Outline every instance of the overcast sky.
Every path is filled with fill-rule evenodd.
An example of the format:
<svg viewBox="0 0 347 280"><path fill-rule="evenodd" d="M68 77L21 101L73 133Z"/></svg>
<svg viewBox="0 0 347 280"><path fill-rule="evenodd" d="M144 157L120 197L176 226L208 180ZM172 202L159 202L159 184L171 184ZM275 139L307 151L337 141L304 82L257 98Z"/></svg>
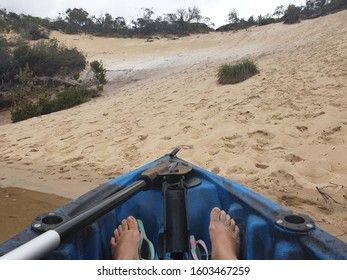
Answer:
<svg viewBox="0 0 347 280"><path fill-rule="evenodd" d="M298 6L306 4L306 0L176 0L172 1L166 0L0 0L0 8L20 14L28 14L41 17L56 18L60 13L64 13L69 8L82 8L87 11L90 15L99 16L105 13L109 13L114 17L123 16L129 25L132 19L136 19L142 15L141 8L153 8L155 16L161 16L166 13L174 13L177 9L182 7L186 8L190 6L196 6L200 9L203 16L209 17L216 27L218 27L227 23L227 14L233 7L241 18L249 19L247 18L252 15L257 16L260 14L264 15L268 13L273 13L276 7L282 5L286 8L290 3Z"/></svg>

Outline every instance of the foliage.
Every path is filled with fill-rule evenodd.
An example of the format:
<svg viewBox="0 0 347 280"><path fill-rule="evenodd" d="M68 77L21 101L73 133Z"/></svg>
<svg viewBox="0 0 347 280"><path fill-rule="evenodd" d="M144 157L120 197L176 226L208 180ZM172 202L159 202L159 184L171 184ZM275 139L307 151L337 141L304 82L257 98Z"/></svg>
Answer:
<svg viewBox="0 0 347 280"><path fill-rule="evenodd" d="M269 15L264 16L264 17L260 15L258 16L258 20L257 22L259 26L261 26L271 24L277 22L276 19L273 18Z"/></svg>
<svg viewBox="0 0 347 280"><path fill-rule="evenodd" d="M296 6L292 4L289 4L287 10L285 11L284 18L284 23L288 24L292 24L300 22L300 16L301 8Z"/></svg>
<svg viewBox="0 0 347 280"><path fill-rule="evenodd" d="M285 9L284 11L284 7L282 4L281 6L277 6L273 14L273 16L275 16L276 18L280 18L284 15Z"/></svg>
<svg viewBox="0 0 347 280"><path fill-rule="evenodd" d="M231 64L225 64L220 67L217 74L218 82L221 84L235 84L243 81L255 75L260 72L259 71L257 65L252 61L248 59L246 59L238 63L230 65Z"/></svg>
<svg viewBox="0 0 347 280"><path fill-rule="evenodd" d="M281 17L280 16L282 12L282 10L281 10L283 6L278 6L280 7L277 7L273 15L277 16L273 19L272 15L268 14L264 16L260 15L259 15L257 19L254 18L254 16L250 16L248 20L246 20L242 18L240 19L235 9L231 9L229 13L228 14L227 19L230 23L226 25L224 25L216 29L216 31L223 31L221 32L228 31L246 29L256 25L260 26L269 24L281 21Z"/></svg>
<svg viewBox="0 0 347 280"><path fill-rule="evenodd" d="M97 92L94 90L88 90L78 87L69 88L57 94L57 96L50 101L49 96L46 92L42 94L39 99L36 103L27 98L23 98L20 102L18 100L14 105L11 110L11 118L13 122L17 122L34 117L74 107L87 101L91 98L97 96Z"/></svg>
<svg viewBox="0 0 347 280"><path fill-rule="evenodd" d="M49 21L47 19L43 19L35 17L28 15L18 15L12 12L7 13L7 10L0 10L0 31L10 32L11 30L17 33L22 35L23 38L30 40L47 39L48 37L47 31L42 27L46 27Z"/></svg>
<svg viewBox="0 0 347 280"><path fill-rule="evenodd" d="M71 108L78 105L83 103L89 100L89 92L80 88L69 88L57 94L56 98L52 101L52 105L54 111L57 111L66 109Z"/></svg>
<svg viewBox="0 0 347 280"><path fill-rule="evenodd" d="M17 122L34 117L40 115L38 106L33 103L32 101L28 100L24 100L13 107L12 106L11 113L11 119L13 122Z"/></svg>
<svg viewBox="0 0 347 280"><path fill-rule="evenodd" d="M32 81L32 73L27 64L24 70L20 70L18 77L19 81L19 85L16 88L11 97L12 99L11 118L13 122L21 121L21 120L40 115L37 107L31 100L31 96L33 93L33 89L34 89Z"/></svg>
<svg viewBox="0 0 347 280"><path fill-rule="evenodd" d="M20 70L18 77L19 83L12 94L12 99L11 118L13 122L17 122L23 120L33 117L50 113L70 108L83 103L98 95L98 90L86 89L80 86L66 88L56 94L52 94L48 87L48 83L40 84L36 83L32 72L27 64L24 70Z"/></svg>
<svg viewBox="0 0 347 280"><path fill-rule="evenodd" d="M53 76L60 73L65 72L65 74L73 73L82 71L85 68L86 62L84 55L75 48L71 49L64 46L60 46L56 40L50 40L46 42L42 41L32 46L27 45L19 46L14 52L14 59L18 62L20 67L24 68L27 63L35 76Z"/></svg>
<svg viewBox="0 0 347 280"><path fill-rule="evenodd" d="M142 17L132 21L133 25L131 31L133 35L140 36L146 36L162 34L170 34L182 36L191 34L192 33L205 33L211 30L206 23L208 23L209 19L201 15L200 9L195 6L186 8L180 8L174 13L166 14L164 18L161 17L153 18L154 13L152 9L143 9L144 11Z"/></svg>
<svg viewBox="0 0 347 280"><path fill-rule="evenodd" d="M98 90L102 90L104 85L107 83L106 76L106 70L103 65L102 62L96 61L94 61L90 63L91 68L97 81L97 86Z"/></svg>
<svg viewBox="0 0 347 280"><path fill-rule="evenodd" d="M324 13L340 11L340 10L347 9L347 0L333 0L327 5L326 5L322 8L323 12Z"/></svg>
<svg viewBox="0 0 347 280"><path fill-rule="evenodd" d="M235 9L231 9L227 16L227 21L228 19L229 23L234 24L236 24L240 22L240 19L238 18L238 14L237 14Z"/></svg>
<svg viewBox="0 0 347 280"><path fill-rule="evenodd" d="M8 86L12 84L14 79L18 72L19 67L13 56L10 51L10 49L8 43L4 40L0 39L0 89L4 87L4 86Z"/></svg>

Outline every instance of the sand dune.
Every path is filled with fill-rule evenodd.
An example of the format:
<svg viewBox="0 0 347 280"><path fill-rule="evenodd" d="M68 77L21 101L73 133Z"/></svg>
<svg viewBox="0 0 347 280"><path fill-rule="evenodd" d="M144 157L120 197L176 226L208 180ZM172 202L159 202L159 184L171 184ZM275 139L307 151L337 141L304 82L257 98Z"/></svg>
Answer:
<svg viewBox="0 0 347 280"><path fill-rule="evenodd" d="M236 32L196 35L175 40L164 38L151 42L141 39L96 38L84 35L78 36L53 33L52 36L69 46L74 46L86 53L90 60L97 59L103 61L107 69L109 82L102 97L72 109L16 123L1 126L0 139L0 186L13 186L31 189L73 198L112 178L129 171L161 156L177 146L181 148L180 157L204 168L231 179L293 210L310 215L318 224L347 242L347 62L347 10L339 13L293 25L275 24ZM260 74L242 83L235 85L218 85L215 77L218 67L225 62L232 62L245 57L255 59L260 69ZM335 200L325 201L315 187L321 188Z"/></svg>

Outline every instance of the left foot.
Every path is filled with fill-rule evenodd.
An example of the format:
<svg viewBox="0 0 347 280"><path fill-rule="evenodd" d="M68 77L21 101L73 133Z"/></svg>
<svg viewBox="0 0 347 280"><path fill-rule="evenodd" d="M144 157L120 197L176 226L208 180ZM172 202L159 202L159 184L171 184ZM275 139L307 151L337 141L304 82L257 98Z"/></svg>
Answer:
<svg viewBox="0 0 347 280"><path fill-rule="evenodd" d="M216 207L211 210L210 219L209 232L212 245L212 252L211 256L213 260L237 260L239 255L240 233L239 229L235 222L226 212Z"/></svg>
<svg viewBox="0 0 347 280"><path fill-rule="evenodd" d="M111 238L110 242L112 253L112 259L117 260L139 260L139 253L140 233L138 227L137 222L135 218L131 216L127 217L129 218L123 220L119 226L114 232L114 236Z"/></svg>

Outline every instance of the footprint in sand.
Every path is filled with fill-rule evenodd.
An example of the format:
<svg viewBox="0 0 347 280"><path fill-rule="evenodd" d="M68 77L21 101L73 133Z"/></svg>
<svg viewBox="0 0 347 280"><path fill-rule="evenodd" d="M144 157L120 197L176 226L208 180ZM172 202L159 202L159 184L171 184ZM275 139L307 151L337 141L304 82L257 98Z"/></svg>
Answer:
<svg viewBox="0 0 347 280"><path fill-rule="evenodd" d="M103 130L97 130L95 131L86 133L85 136L89 135L93 137L99 137L103 132Z"/></svg>
<svg viewBox="0 0 347 280"><path fill-rule="evenodd" d="M87 146L87 147L83 149L81 153L84 154L89 154L93 152L95 146L93 145L89 145L91 146Z"/></svg>
<svg viewBox="0 0 347 280"><path fill-rule="evenodd" d="M312 119L320 116L325 114L325 113L324 111L320 111L322 112L314 113L306 114L305 117L305 119Z"/></svg>
<svg viewBox="0 0 347 280"><path fill-rule="evenodd" d="M25 137L18 139L17 142L24 140L30 139L32 137Z"/></svg>
<svg viewBox="0 0 347 280"><path fill-rule="evenodd" d="M138 135L137 137L139 141L143 141L147 139L148 138L148 134L144 134L146 135Z"/></svg>
<svg viewBox="0 0 347 280"><path fill-rule="evenodd" d="M251 120L255 118L254 113L253 115L250 111L246 111L244 112L240 112L237 114L236 115L236 121L237 121L241 123L246 123L250 120Z"/></svg>
<svg viewBox="0 0 347 280"><path fill-rule="evenodd" d="M288 207L292 207L304 205L320 205L320 204L316 202L312 199L312 200L299 197L298 195L284 195L280 197L281 203L282 204Z"/></svg>
<svg viewBox="0 0 347 280"><path fill-rule="evenodd" d="M126 160L130 162L136 160L138 157L138 148L136 146L132 145L133 146L130 146L122 150L122 154Z"/></svg>
<svg viewBox="0 0 347 280"><path fill-rule="evenodd" d="M273 172L268 176L271 178L273 178L275 185L281 188L282 189L288 189L294 191L298 191L303 189L303 186L301 185L296 181L294 176L287 172L283 170L279 170L275 172Z"/></svg>
<svg viewBox="0 0 347 280"><path fill-rule="evenodd" d="M184 134L185 134L192 130L194 128L190 126L185 126L182 130Z"/></svg>
<svg viewBox="0 0 347 280"><path fill-rule="evenodd" d="M296 126L296 130L297 129L301 132L307 131L308 129L308 127L304 126Z"/></svg>
<svg viewBox="0 0 347 280"><path fill-rule="evenodd" d="M293 164L298 163L296 162L304 161L304 159L300 158L302 157L297 156L294 154L290 154L285 156L285 160L292 163Z"/></svg>
<svg viewBox="0 0 347 280"><path fill-rule="evenodd" d="M243 150L243 145L244 145L240 135L236 134L233 135L229 137L223 137L219 139L223 142L222 147L224 147L225 151L225 152L229 153L238 154L242 153L244 149Z"/></svg>
<svg viewBox="0 0 347 280"><path fill-rule="evenodd" d="M256 144L252 146L252 148L258 151L270 144L270 140L272 140L275 136L275 135L269 132L261 130L258 130L248 134L250 138L250 139L254 139L256 142Z"/></svg>
<svg viewBox="0 0 347 280"><path fill-rule="evenodd" d="M255 166L260 169L266 169L270 166L268 165L262 164L256 163Z"/></svg>
<svg viewBox="0 0 347 280"><path fill-rule="evenodd" d="M81 160L84 159L84 156L79 156L77 157L68 159L63 161L65 163L73 163Z"/></svg>
<svg viewBox="0 0 347 280"><path fill-rule="evenodd" d="M251 137L256 138L268 139L269 140L274 138L275 136L275 135L269 132L261 130L259 130L255 131L247 134Z"/></svg>
<svg viewBox="0 0 347 280"><path fill-rule="evenodd" d="M323 140L328 142L334 139L334 134L335 134L341 131L341 126L340 125L327 129L323 130L323 132L322 132L320 137L319 138Z"/></svg>
<svg viewBox="0 0 347 280"><path fill-rule="evenodd" d="M208 152L209 154L209 155L213 156L217 155L220 151L220 149L215 149L217 150L213 150Z"/></svg>

